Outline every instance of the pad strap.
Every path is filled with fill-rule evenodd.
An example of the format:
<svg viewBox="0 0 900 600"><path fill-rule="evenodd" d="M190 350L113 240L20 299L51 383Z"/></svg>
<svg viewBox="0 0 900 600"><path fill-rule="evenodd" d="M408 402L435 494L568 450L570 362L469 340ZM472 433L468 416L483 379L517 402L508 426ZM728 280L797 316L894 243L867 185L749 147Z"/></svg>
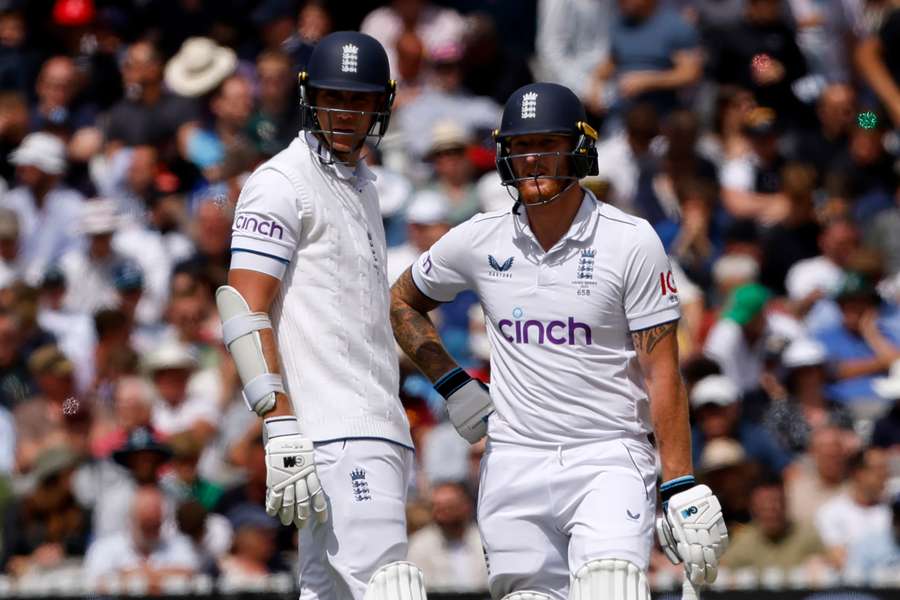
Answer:
<svg viewBox="0 0 900 600"><path fill-rule="evenodd" d="M284 393L283 382L282 377L278 374L265 373L257 376L249 382L243 387L243 395L249 409L255 411L259 414L264 414L274 407L274 396L271 396L271 406L265 407L257 407L258 404L271 394L276 393Z"/></svg>
<svg viewBox="0 0 900 600"><path fill-rule="evenodd" d="M271 329L272 325L268 315L261 312L237 315L225 321L222 326L222 333L224 345L228 346L237 339L245 335L264 329Z"/></svg>

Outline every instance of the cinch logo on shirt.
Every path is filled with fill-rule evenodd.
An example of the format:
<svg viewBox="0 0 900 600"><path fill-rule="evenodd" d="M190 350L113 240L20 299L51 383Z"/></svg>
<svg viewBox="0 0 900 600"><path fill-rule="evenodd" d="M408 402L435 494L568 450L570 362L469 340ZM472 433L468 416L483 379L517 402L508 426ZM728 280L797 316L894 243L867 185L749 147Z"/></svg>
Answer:
<svg viewBox="0 0 900 600"><path fill-rule="evenodd" d="M567 321L555 320L546 323L538 320L504 319L499 321L498 326L507 341L518 344L535 343L541 345L547 343L555 345L575 345L581 343L588 345L592 345L592 332L589 325L578 321L573 317L568 317ZM514 311L514 316L520 316L522 311Z"/></svg>
<svg viewBox="0 0 900 600"><path fill-rule="evenodd" d="M284 231L282 227L273 221L265 219L261 219L251 216L239 214L236 218L234 227L237 229L261 234L275 239L277 233L277 239L282 240Z"/></svg>

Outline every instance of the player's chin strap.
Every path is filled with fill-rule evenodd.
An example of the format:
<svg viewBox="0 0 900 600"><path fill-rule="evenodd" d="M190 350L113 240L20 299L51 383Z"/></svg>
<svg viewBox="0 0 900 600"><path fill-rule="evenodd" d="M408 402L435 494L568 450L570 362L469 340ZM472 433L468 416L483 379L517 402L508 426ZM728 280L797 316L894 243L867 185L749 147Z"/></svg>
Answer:
<svg viewBox="0 0 900 600"><path fill-rule="evenodd" d="M379 568L372 576L368 584L363 600L426 600L426 591L423 572L413 563L402 561L396 561Z"/></svg>
<svg viewBox="0 0 900 600"><path fill-rule="evenodd" d="M273 328L267 313L252 312L246 301L236 289L226 285L218 288L216 292L216 302L223 328L223 342L233 356L243 387L243 395L249 409L263 416L275 407L275 394L284 392L281 375L269 372L258 331Z"/></svg>
<svg viewBox="0 0 900 600"><path fill-rule="evenodd" d="M650 600L650 589L646 574L633 563L629 561L620 559L599 559L590 561L583 566L575 573L570 587L569 600Z"/></svg>

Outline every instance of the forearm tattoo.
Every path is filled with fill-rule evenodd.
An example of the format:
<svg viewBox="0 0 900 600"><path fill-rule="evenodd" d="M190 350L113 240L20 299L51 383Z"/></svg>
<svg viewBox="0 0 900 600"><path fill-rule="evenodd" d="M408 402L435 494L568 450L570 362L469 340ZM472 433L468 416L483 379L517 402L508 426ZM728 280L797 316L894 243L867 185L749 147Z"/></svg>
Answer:
<svg viewBox="0 0 900 600"><path fill-rule="evenodd" d="M665 338L676 331L677 327L677 321L674 321L638 331L632 332L632 338L635 349L646 354L651 354L656 346Z"/></svg>
<svg viewBox="0 0 900 600"><path fill-rule="evenodd" d="M390 315L394 336L399 346L424 374L434 381L456 366L453 360L444 348L437 331L427 313L439 304L425 298L414 284L410 270L406 270L400 277L391 289L391 306Z"/></svg>

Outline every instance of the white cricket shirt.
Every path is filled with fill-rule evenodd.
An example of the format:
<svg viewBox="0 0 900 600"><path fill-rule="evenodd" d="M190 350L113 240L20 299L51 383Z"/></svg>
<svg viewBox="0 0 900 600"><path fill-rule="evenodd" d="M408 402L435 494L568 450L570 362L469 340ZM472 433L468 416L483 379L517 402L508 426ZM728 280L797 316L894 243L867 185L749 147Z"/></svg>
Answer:
<svg viewBox="0 0 900 600"><path fill-rule="evenodd" d="M528 445L556 445L615 438L645 436L651 430L648 399L630 333L680 318L677 286L660 240L647 222L600 202L588 190L568 232L548 253L543 250L530 230L525 208L480 214L451 230L415 262L412 273L419 290L436 301L450 301L462 290L473 289L482 301L491 348L491 396L497 412L489 421L490 439Z"/></svg>
<svg viewBox="0 0 900 600"><path fill-rule="evenodd" d="M253 269L283 280L270 312L277 341L285 387L305 435L316 441L364 437L382 438L412 447L407 418L400 402L398 362L389 317L389 287L386 274L386 245L373 175L362 162L356 169L322 163L327 156L314 137L301 134L290 146L259 167L249 178L238 199L233 226L231 268Z"/></svg>

